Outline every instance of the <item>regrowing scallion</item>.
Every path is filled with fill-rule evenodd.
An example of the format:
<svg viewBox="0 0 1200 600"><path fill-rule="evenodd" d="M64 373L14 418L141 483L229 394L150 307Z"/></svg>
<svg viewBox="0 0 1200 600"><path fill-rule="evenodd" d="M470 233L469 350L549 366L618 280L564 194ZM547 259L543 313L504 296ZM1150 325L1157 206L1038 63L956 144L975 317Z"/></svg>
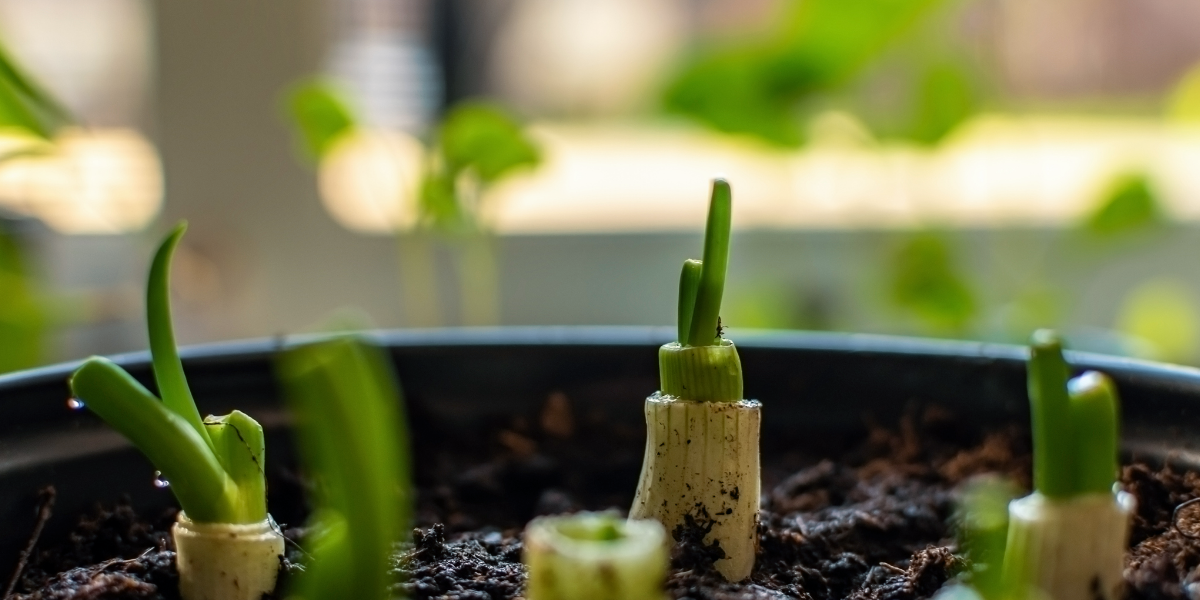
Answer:
<svg viewBox="0 0 1200 600"><path fill-rule="evenodd" d="M743 383L740 360L733 342L722 338L719 315L729 255L731 216L731 191L728 182L718 178L713 182L702 260L685 260L681 274L678 310L678 339L659 348L660 391L646 399L647 442L640 481L630 513L630 519L657 519L671 534L690 520L703 527L711 527L703 542L718 543L725 557L715 562L715 569L729 581L739 581L751 575L758 545L757 530L760 489L759 443L762 405L742 398Z"/></svg>
<svg viewBox="0 0 1200 600"><path fill-rule="evenodd" d="M249 416L237 410L226 416L201 418L184 375L172 332L169 299L169 268L171 257L187 226L181 222L160 246L152 262L147 291L147 319L154 376L162 397L161 401L119 366L101 356L88 359L74 372L69 383L74 395L145 454L162 475L182 507L173 530L176 547L181 596L186 600L257 600L273 590L285 542L267 513L264 476L265 446L262 427Z"/></svg>
<svg viewBox="0 0 1200 600"><path fill-rule="evenodd" d="M1003 573L1005 586L1021 598L1052 598L1056 600L1114 600L1121 597L1125 550L1135 501L1131 495L1114 489L1117 470L1119 400L1113 382L1102 373L1090 371L1068 381L1069 368L1063 357L1061 341L1053 331L1040 330L1033 335L1028 371L1034 458L1034 493L1009 504L1009 528L1004 557Z"/></svg>
<svg viewBox="0 0 1200 600"><path fill-rule="evenodd" d="M595 513L580 513L569 516L540 517L527 524L524 536L523 560L528 569L528 582L525 597L529 600L664 600L663 587L667 570L666 537L662 526L654 520L623 520L611 514Z"/></svg>

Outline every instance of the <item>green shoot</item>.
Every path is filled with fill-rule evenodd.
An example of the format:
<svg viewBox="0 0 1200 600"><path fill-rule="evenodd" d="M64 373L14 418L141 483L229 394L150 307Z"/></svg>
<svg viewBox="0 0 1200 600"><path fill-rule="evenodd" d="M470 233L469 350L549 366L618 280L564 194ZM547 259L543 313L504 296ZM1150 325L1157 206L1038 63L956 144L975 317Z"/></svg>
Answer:
<svg viewBox="0 0 1200 600"><path fill-rule="evenodd" d="M688 339L702 273L702 262L695 259L686 259L683 265L680 280L678 303L678 339L681 345L686 345Z"/></svg>
<svg viewBox="0 0 1200 600"><path fill-rule="evenodd" d="M1073 433L1067 389L1068 367L1062 355L1062 342L1054 331L1042 329L1035 332L1032 338L1030 359L1028 363L1028 391L1030 402L1034 460L1033 473L1034 489L1049 497L1067 497L1074 493L1074 478Z"/></svg>
<svg viewBox="0 0 1200 600"><path fill-rule="evenodd" d="M1034 335L1028 369L1034 456L1034 489L1050 498L1065 498L1087 493L1111 491L1117 472L1118 420L1118 402L1115 388L1108 376L1095 372L1088 372L1068 382L1069 369L1062 355L1062 344L1056 333L1049 330L1038 330Z"/></svg>
<svg viewBox="0 0 1200 600"><path fill-rule="evenodd" d="M714 179L706 228L701 272L696 290L694 307L691 317L688 338L679 340L681 344L695 346L719 345L720 333L718 329L719 314L724 288L729 255L731 220L731 191L728 182L720 178Z"/></svg>
<svg viewBox="0 0 1200 600"><path fill-rule="evenodd" d="M1017 494L1017 487L1010 481L996 477L987 477L970 483L965 489L958 508L958 536L962 550L968 555L971 567L967 580L985 600L1004 600L1007 596L1007 586L1002 574L1002 568L1008 530L1008 504Z"/></svg>
<svg viewBox="0 0 1200 600"><path fill-rule="evenodd" d="M678 305L678 342L665 345L659 350L660 388L664 394L692 401L736 402L742 399L742 378L740 360L732 343L722 338L719 314L725 282L730 246L731 212L731 192L729 184L724 179L714 179L705 234L703 260L687 259L681 271Z"/></svg>
<svg viewBox="0 0 1200 600"><path fill-rule="evenodd" d="M90 358L73 374L70 383L74 395L84 401L90 409L130 440L159 470L190 519L202 523L257 523L267 518L264 475L265 447L261 425L243 413L235 411L229 415L202 420L187 384L172 334L169 301L169 270L171 255L186 227L181 223L162 243L152 263L147 292L147 320L154 373L162 397L161 401L117 365L101 357Z"/></svg>
<svg viewBox="0 0 1200 600"><path fill-rule="evenodd" d="M313 78L297 84L287 93L286 108L301 147L309 158L317 160L326 155L339 137L356 127L356 119L348 103L333 83L320 78Z"/></svg>
<svg viewBox="0 0 1200 600"><path fill-rule="evenodd" d="M163 402L170 410L183 417L208 445L212 446L186 380L176 348L171 324L169 278L169 265L174 251L186 229L186 223L179 223L162 244L155 255L151 267L146 299L149 336L154 374Z"/></svg>
<svg viewBox="0 0 1200 600"><path fill-rule="evenodd" d="M1111 492L1118 473L1118 411L1115 387L1110 378L1100 372L1088 371L1068 383L1071 406L1071 414L1075 432L1076 470L1075 492L1081 494Z"/></svg>
<svg viewBox="0 0 1200 600"><path fill-rule="evenodd" d="M390 550L410 522L412 507L408 438L399 390L383 352L351 338L339 338L290 350L281 356L275 368L295 416L303 462L316 483L316 509L313 520L318 537L312 545L313 560L297 584L299 596L316 600L330 598L382 599L388 597Z"/></svg>
<svg viewBox="0 0 1200 600"><path fill-rule="evenodd" d="M73 374L70 384L74 394L85 401L87 407L133 443L154 465L170 483L170 488L186 512L192 519L203 522L237 522L227 517L226 513L232 512L227 499L233 483L206 442L184 418L174 412L120 367L105 358L94 357L89 359Z"/></svg>
<svg viewBox="0 0 1200 600"><path fill-rule="evenodd" d="M1062 356L1061 343L1054 331L1040 330L1034 334L1028 370L1033 440L1035 493L1009 503L1009 522L1002 573L1009 598L1041 597L1059 600L1112 600L1122 597L1124 557L1134 505L1132 495L1113 489L1117 471L1118 425L1118 398L1112 381L1102 374L1090 371L1068 382L1068 367Z"/></svg>

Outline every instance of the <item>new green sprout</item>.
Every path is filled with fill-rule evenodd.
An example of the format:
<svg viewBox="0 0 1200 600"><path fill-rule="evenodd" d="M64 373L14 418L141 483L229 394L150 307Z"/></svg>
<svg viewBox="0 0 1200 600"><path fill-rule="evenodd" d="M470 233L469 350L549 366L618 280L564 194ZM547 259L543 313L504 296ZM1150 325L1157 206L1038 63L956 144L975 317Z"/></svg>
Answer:
<svg viewBox="0 0 1200 600"><path fill-rule="evenodd" d="M284 542L267 514L264 471L265 447L262 426L239 410L224 416L201 418L190 391L175 346L169 306L169 267L171 256L187 226L180 223L161 245L152 262L147 290L147 318L154 375L162 397L161 401L119 366L102 357L92 357L76 370L69 383L74 395L145 454L167 482L182 508L173 531L176 543L181 596L186 600L256 600L273 590Z"/></svg>
<svg viewBox="0 0 1200 600"><path fill-rule="evenodd" d="M672 534L690 518L703 526L712 525L704 543L718 543L726 556L714 563L717 570L730 582L745 579L752 572L757 548L757 529L760 486L759 449L761 404L742 399L742 371L735 345L722 337L719 314L728 262L731 220L731 192L728 182L718 179L713 182L702 260L686 260L681 273L678 312L678 339L659 348L660 390L645 401L647 437L642 474L629 518L658 520Z"/></svg>
<svg viewBox="0 0 1200 600"><path fill-rule="evenodd" d="M663 588L667 569L666 538L662 525L652 520L623 520L611 514L579 513L571 516L542 517L529 522L524 535L523 560L528 568L528 582L525 597L529 600L664 600Z"/></svg>
<svg viewBox="0 0 1200 600"><path fill-rule="evenodd" d="M1034 458L1034 493L1009 504L1009 527L1003 565L1004 585L1020 598L1052 598L1056 600L1113 600L1120 598L1124 583L1122 572L1134 500L1131 495L1114 489L1118 467L1118 397L1114 384L1105 374L1090 371L1068 381L1069 370L1062 354L1062 343L1053 331L1041 330L1034 334L1028 371Z"/></svg>

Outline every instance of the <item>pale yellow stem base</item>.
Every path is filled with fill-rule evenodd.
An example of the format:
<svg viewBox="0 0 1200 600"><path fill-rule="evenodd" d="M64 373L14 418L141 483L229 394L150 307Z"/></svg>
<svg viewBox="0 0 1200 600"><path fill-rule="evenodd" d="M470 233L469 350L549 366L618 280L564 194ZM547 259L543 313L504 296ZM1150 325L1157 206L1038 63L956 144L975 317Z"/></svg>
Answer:
<svg viewBox="0 0 1200 600"><path fill-rule="evenodd" d="M263 594L273 592L284 549L284 539L269 519L257 523L243 524L203 523L193 522L181 511L172 530L176 546L181 597L185 600L261 600Z"/></svg>
<svg viewBox="0 0 1200 600"><path fill-rule="evenodd" d="M1004 568L1005 579L1013 586L1020 600L1117 600L1123 597L1123 568L1131 518L1137 504L1133 496L1124 492L1087 494L1067 499L1054 499L1035 493L1009 503L1010 521Z"/></svg>
<svg viewBox="0 0 1200 600"><path fill-rule="evenodd" d="M657 394L646 400L647 441L640 482L630 514L630 519L654 519L662 523L669 536L691 514L699 523L712 522L712 527L704 543L718 542L726 557L715 562L716 569L730 582L748 578L753 568L758 547L757 525L761 483L759 449L761 418L761 404L756 401L722 402L693 402Z"/></svg>

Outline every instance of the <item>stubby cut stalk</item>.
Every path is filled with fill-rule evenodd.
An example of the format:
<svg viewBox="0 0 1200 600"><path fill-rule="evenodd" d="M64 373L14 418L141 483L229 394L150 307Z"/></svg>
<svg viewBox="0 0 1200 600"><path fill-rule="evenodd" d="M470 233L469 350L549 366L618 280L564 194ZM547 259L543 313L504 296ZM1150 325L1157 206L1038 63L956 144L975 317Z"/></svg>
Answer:
<svg viewBox="0 0 1200 600"><path fill-rule="evenodd" d="M1118 397L1113 381L1099 372L1088 372L1067 382L1068 370L1057 334L1045 330L1035 333L1028 371L1034 451L1034 493L1009 504L1009 525L1003 568L1005 584L1017 598L1050 598L1054 600L1117 600L1122 596L1124 555L1135 505L1132 495L1114 490L1117 471L1118 431Z"/></svg>
<svg viewBox="0 0 1200 600"><path fill-rule="evenodd" d="M181 511L172 529L176 549L176 558L180 581L180 595L189 600L261 600L264 590L273 590L284 549L284 538L279 535L273 522L268 519L255 523L242 524L193 522Z"/></svg>
<svg viewBox="0 0 1200 600"><path fill-rule="evenodd" d="M542 517L531 521L525 529L523 559L528 569L528 583L525 597L529 600L664 600L663 586L667 569L666 536L661 524L651 520L624 520L609 514L579 513L571 516Z"/></svg>
<svg viewBox="0 0 1200 600"><path fill-rule="evenodd" d="M678 314L678 341L664 345L659 350L660 390L645 401L647 440L640 482L630 514L630 519L656 519L672 534L690 522L708 529L703 542L707 544L717 543L725 555L713 565L729 581L739 581L749 576L755 563L760 485L759 450L761 404L743 399L742 366L734 343L722 338L719 312L729 254L731 215L731 195L728 183L719 179L713 182L702 261L686 260L680 276Z"/></svg>
<svg viewBox="0 0 1200 600"><path fill-rule="evenodd" d="M646 401L645 408L648 432L642 475L630 515L631 519L657 519L670 533L686 523L689 516L699 525L711 528L704 542L718 541L726 557L715 562L714 567L729 581L738 581L748 577L753 568L756 554L760 480L759 450L758 443L761 424L761 405L757 401L719 402L693 402L657 393Z"/></svg>
<svg viewBox="0 0 1200 600"><path fill-rule="evenodd" d="M1009 526L1004 577L1023 599L1048 598L1055 600L1117 600L1122 597L1124 560L1130 520L1136 505L1133 495L1123 492L1087 493L1067 499L1057 499L1036 493L1012 502L1009 509Z"/></svg>

